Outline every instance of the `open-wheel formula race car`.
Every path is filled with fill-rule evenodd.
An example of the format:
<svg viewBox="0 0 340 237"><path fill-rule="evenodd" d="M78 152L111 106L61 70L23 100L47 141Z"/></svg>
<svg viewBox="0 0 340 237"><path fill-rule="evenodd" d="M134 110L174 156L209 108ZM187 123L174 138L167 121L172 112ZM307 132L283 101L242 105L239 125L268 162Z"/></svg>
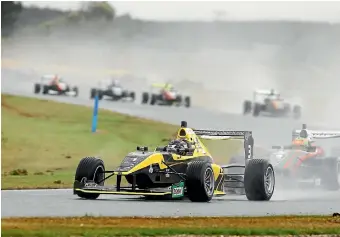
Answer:
<svg viewBox="0 0 340 237"><path fill-rule="evenodd" d="M248 100L244 101L243 108L243 114L246 115L250 113L255 117L257 117L262 114L264 115L268 115L280 117L289 117L291 116L298 120L301 116L301 105L292 105L281 98L279 93L273 89L271 90L255 90L253 93L253 101Z"/></svg>
<svg viewBox="0 0 340 237"><path fill-rule="evenodd" d="M91 88L90 93L90 98L93 100L98 93L98 99L100 100L104 98L102 97L109 97L113 100L115 101L119 100L130 101L132 102L135 101L135 92L131 91L127 91L129 90L123 88L118 80L102 80L101 82L100 80L98 87L96 88Z"/></svg>
<svg viewBox="0 0 340 237"><path fill-rule="evenodd" d="M225 186L231 182L226 182L226 180L243 183L246 197L250 200L270 200L273 194L275 185L275 179L274 170L271 164L266 160L253 158L253 149L254 141L251 131L226 131L200 130L188 128L186 122L182 121L175 140L169 142L166 146L158 147L153 151L149 151L148 147L137 147L137 150L130 153L126 156L118 167L112 170L107 170L102 159L94 157L86 157L81 160L76 170L74 185L74 194L86 199L96 199L101 194L132 195L136 195L148 197L154 197L161 196L173 199L180 199L187 196L192 202L209 202L215 196L221 196L226 195ZM216 164L208 150L200 139L216 139L220 140L231 139L244 139L244 149L246 160L245 164L233 165L244 169L243 174L228 175L225 171L229 169L229 165L221 166ZM105 180L116 175L116 185L108 186L104 185ZM122 177L125 177L128 184L125 188L122 185ZM240 180L236 177L243 175L244 179Z"/></svg>
<svg viewBox="0 0 340 237"><path fill-rule="evenodd" d="M34 84L34 93L36 94L40 94L38 93L42 92L42 94L48 94L67 95L71 95L77 98L79 91L77 86L72 86L64 81L62 78L57 75L43 75L40 82Z"/></svg>
<svg viewBox="0 0 340 237"><path fill-rule="evenodd" d="M285 146L273 146L274 151L271 154L269 158L270 162L274 167L276 173L278 185L287 188L321 188L325 190L340 190L340 161L339 154L333 154L332 149L328 151L321 146L314 144L316 140L333 139L338 138L340 141L340 131L331 131L307 130L306 125L303 125L303 128L299 130L293 130L292 137L292 144Z"/></svg>
<svg viewBox="0 0 340 237"><path fill-rule="evenodd" d="M190 107L191 105L191 97L189 96L183 96L175 89L173 85L167 83L163 84L154 83L151 87L151 93L145 92L142 93L142 104L145 104L150 103L150 105L162 105L173 106L171 105ZM157 91L154 90L156 89Z"/></svg>

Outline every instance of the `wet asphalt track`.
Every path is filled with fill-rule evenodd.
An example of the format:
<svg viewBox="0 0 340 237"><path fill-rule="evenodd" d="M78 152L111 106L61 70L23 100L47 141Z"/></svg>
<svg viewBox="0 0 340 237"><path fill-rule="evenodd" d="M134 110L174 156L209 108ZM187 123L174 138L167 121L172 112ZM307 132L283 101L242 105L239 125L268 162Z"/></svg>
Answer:
<svg viewBox="0 0 340 237"><path fill-rule="evenodd" d="M311 192L277 190L271 202L249 202L243 197L232 196L214 199L211 203L192 203L188 201L148 201L118 196L103 196L98 200L94 201L84 200L79 200L73 195L71 190L33 190L31 191L2 191L2 216L65 216L76 215L81 216L86 214L110 216L206 216L265 215L298 214L327 214L340 211L340 192L329 192L319 191ZM100 107L123 113L144 117L174 124L180 124L180 120L188 120L188 125L197 128L252 130L256 145L272 145L284 143L290 140L291 132L293 128L301 127L301 121L295 121L291 119L245 117L235 114L220 113L199 108L176 108L145 106L138 104L139 100L135 103L128 103L105 101L100 101ZM68 97L33 95L33 86L34 78L23 72L8 70L2 70L2 93L39 97L69 103L92 106L93 102L88 99L89 93L89 87L80 87L80 94L78 98ZM310 128L316 128L310 124Z"/></svg>

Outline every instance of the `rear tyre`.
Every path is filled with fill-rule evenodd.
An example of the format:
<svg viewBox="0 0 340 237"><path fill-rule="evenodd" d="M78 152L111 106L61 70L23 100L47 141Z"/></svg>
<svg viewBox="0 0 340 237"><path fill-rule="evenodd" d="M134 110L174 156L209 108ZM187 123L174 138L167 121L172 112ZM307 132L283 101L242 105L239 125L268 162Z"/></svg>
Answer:
<svg viewBox="0 0 340 237"><path fill-rule="evenodd" d="M258 117L261 111L261 104L256 103L254 107L253 114L254 117Z"/></svg>
<svg viewBox="0 0 340 237"><path fill-rule="evenodd" d="M275 186L275 176L273 167L267 160L261 159L251 159L246 166L244 176L244 183L245 193L248 200L255 201L266 201L270 200L274 192Z"/></svg>
<svg viewBox="0 0 340 237"><path fill-rule="evenodd" d="M210 163L198 161L194 161L189 163L186 171L187 178L186 183L188 198L193 202L208 202L212 199L214 192L215 186L215 182L214 173Z"/></svg>
<svg viewBox="0 0 340 237"><path fill-rule="evenodd" d="M293 115L295 119L300 119L301 115L301 107L299 106L294 106L293 111Z"/></svg>
<svg viewBox="0 0 340 237"><path fill-rule="evenodd" d="M152 94L150 103L151 105L155 105L157 99L157 95L153 94Z"/></svg>
<svg viewBox="0 0 340 237"><path fill-rule="evenodd" d="M97 91L98 95L98 99L101 100L103 99L104 93L103 91L99 90Z"/></svg>
<svg viewBox="0 0 340 237"><path fill-rule="evenodd" d="M99 185L104 185L104 181L100 182L101 180L105 178L105 174L104 173L105 169L104 162L100 159L93 157L84 157L79 163L76 172L75 176L75 180L79 182L82 182L84 178L87 180L92 180ZM100 194L90 193L77 193L78 196L82 198L89 199L94 199L98 198Z"/></svg>
<svg viewBox="0 0 340 237"><path fill-rule="evenodd" d="M35 84L34 87L34 93L36 94L40 93L41 87L41 85L39 84Z"/></svg>
<svg viewBox="0 0 340 237"><path fill-rule="evenodd" d="M337 157L329 157L331 158L326 158L323 162L323 169L321 179L321 184L323 188L334 191L340 189L340 159Z"/></svg>
<svg viewBox="0 0 340 237"><path fill-rule="evenodd" d="M251 101L247 101L249 100L245 101L244 100L243 109L243 114L245 115L250 113L251 111L252 104Z"/></svg>
<svg viewBox="0 0 340 237"><path fill-rule="evenodd" d="M135 92L130 92L130 96L132 101L135 101Z"/></svg>
<svg viewBox="0 0 340 237"><path fill-rule="evenodd" d="M147 104L149 100L149 94L147 92L143 92L142 95L142 104Z"/></svg>
<svg viewBox="0 0 340 237"><path fill-rule="evenodd" d="M43 88L43 94L48 94L49 90L49 87L46 85L44 85Z"/></svg>
<svg viewBox="0 0 340 237"><path fill-rule="evenodd" d="M92 88L90 92L90 99L94 99L96 94L96 89L94 88Z"/></svg>
<svg viewBox="0 0 340 237"><path fill-rule="evenodd" d="M175 101L176 106L180 106L182 104L182 100L183 100L181 95L178 95L176 99L176 103Z"/></svg>
<svg viewBox="0 0 340 237"><path fill-rule="evenodd" d="M77 97L79 92L78 87L74 87L73 90L75 94L74 93L74 97Z"/></svg>
<svg viewBox="0 0 340 237"><path fill-rule="evenodd" d="M185 97L184 103L185 102L184 106L188 108L191 106L191 99L189 96Z"/></svg>

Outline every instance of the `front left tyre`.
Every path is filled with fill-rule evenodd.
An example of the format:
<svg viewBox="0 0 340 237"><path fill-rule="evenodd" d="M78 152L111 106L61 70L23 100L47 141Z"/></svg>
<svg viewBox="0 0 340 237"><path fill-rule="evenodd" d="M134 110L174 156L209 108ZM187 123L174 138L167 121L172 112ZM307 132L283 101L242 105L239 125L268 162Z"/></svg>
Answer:
<svg viewBox="0 0 340 237"><path fill-rule="evenodd" d="M251 159L246 166L244 176L244 186L247 199L253 201L266 201L270 200L274 192L275 186L275 176L273 167L267 160L261 159Z"/></svg>
<svg viewBox="0 0 340 237"><path fill-rule="evenodd" d="M76 170L75 176L75 180L79 182L87 181L90 180L101 186L104 185L104 181L102 181L105 177L105 168L104 163L101 159L94 157L86 157L82 159L81 159ZM89 199L94 199L98 198L100 194L94 193L86 193L78 192L77 195L82 198Z"/></svg>
<svg viewBox="0 0 340 237"><path fill-rule="evenodd" d="M35 84L34 87L34 93L36 94L40 93L41 89L41 85L39 84Z"/></svg>
<svg viewBox="0 0 340 237"><path fill-rule="evenodd" d="M246 115L250 113L252 108L252 104L251 101L247 100L248 101L244 101L243 106L243 114Z"/></svg>

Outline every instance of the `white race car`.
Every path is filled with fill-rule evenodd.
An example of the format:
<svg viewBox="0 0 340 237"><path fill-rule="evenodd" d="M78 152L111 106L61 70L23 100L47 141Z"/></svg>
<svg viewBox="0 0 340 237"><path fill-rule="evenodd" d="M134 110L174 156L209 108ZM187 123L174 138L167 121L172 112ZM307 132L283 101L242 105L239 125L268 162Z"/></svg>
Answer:
<svg viewBox="0 0 340 237"><path fill-rule="evenodd" d="M97 88L92 88L90 92L90 98L93 99L98 92L98 96L100 100L104 97L109 97L113 100L128 100L132 102L135 100L135 92L131 91L129 91L123 88L118 80L103 80L102 82L101 80Z"/></svg>

